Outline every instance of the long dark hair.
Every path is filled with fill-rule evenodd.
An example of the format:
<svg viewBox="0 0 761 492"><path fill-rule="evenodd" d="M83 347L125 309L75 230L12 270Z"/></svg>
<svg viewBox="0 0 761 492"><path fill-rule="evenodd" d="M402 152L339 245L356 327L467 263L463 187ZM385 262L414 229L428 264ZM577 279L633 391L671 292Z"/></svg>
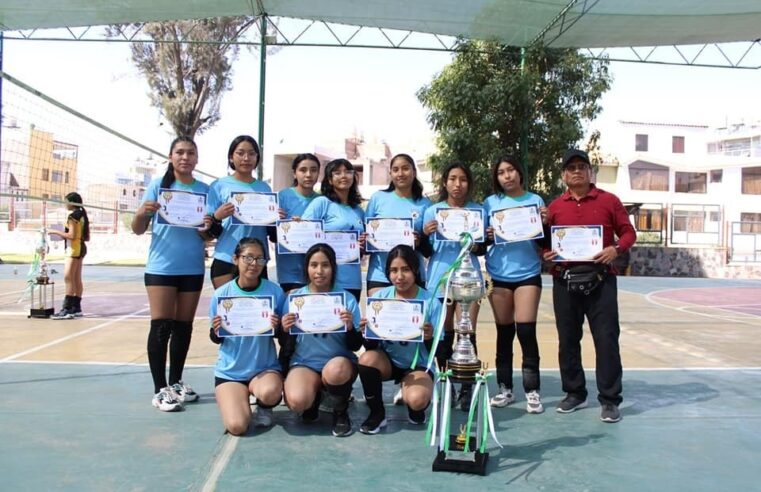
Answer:
<svg viewBox="0 0 761 492"><path fill-rule="evenodd" d="M516 156L512 154L505 154L498 157L494 163L491 170L492 186L493 193L498 194L504 194L504 190L500 184L498 178L498 170L501 164L504 162L511 164L518 173L520 178L520 184L524 186L524 177L523 168Z"/></svg>
<svg viewBox="0 0 761 492"><path fill-rule="evenodd" d="M423 186L417 177L417 170L416 165L412 157L407 154L402 153L394 155L390 161L389 167L389 171L393 165L395 160L400 159L405 160L412 166L414 173L414 178L411 189L413 198L416 201L420 200L423 196ZM388 186L384 191L389 192L395 190L395 186L392 179Z"/></svg>
<svg viewBox="0 0 761 492"><path fill-rule="evenodd" d="M87 213L85 209L82 205L83 201L81 195L76 192L71 192L65 195L65 200L70 203L75 204L77 209L81 211L82 215L83 225L82 234L82 238L85 242L90 240L90 230L89 219Z"/></svg>
<svg viewBox="0 0 761 492"><path fill-rule="evenodd" d="M310 153L302 153L297 155L294 159L292 163L292 170L294 174L300 163L306 160L309 161L313 161L317 163L318 169L318 176L321 164L318 158L314 154ZM294 176L293 185L295 187L298 183Z"/></svg>
<svg viewBox="0 0 761 492"><path fill-rule="evenodd" d="M171 155L174 149L175 145L181 142L186 142L191 143L197 152L197 145L191 137L187 136L177 136L172 142L170 146L170 157L166 172L163 176L160 185L161 188L170 188L173 183L175 182L176 178L173 165L171 161Z"/></svg>
<svg viewBox="0 0 761 492"><path fill-rule="evenodd" d="M445 202L448 198L448 193L446 187L450 172L455 169L461 169L465 173L468 183L468 190L466 194L466 202L469 201L473 190L473 178L470 168L463 163L455 160L447 165L442 172L440 182L438 197L438 202Z"/></svg>
<svg viewBox="0 0 761 492"><path fill-rule="evenodd" d="M342 167L350 171L355 171L354 167L351 162L346 159L341 158L329 161L325 168L324 178L321 184L321 194L334 202L340 203L340 199L334 189L332 182L332 173ZM360 205L362 201L357 182L356 171L348 194L348 205L353 206L351 207Z"/></svg>
<svg viewBox="0 0 761 492"><path fill-rule="evenodd" d="M424 285L421 274L419 257L412 247L405 245L396 245L388 254L388 255L385 267L385 275L390 281L390 270L392 261L397 258L400 258L407 263L407 264L413 272L415 277L415 284L422 288Z"/></svg>
<svg viewBox="0 0 761 492"><path fill-rule="evenodd" d="M254 150L257 155L256 163L254 167L258 167L261 159L261 155L260 148L258 144L254 138L248 135L240 135L233 139L229 147L228 154L228 166L235 171L235 167L233 162L232 157L238 145L243 142L247 142L251 144Z"/></svg>
<svg viewBox="0 0 761 492"><path fill-rule="evenodd" d="M254 245L258 245L261 249L264 256L266 259L266 254L265 247L262 242L262 241L257 238L251 237L243 237L237 244L234 251L233 256L238 258L242 252L247 246ZM236 263L232 273L234 278L239 276L240 273ZM263 268L263 272L267 268L266 264Z"/></svg>
<svg viewBox="0 0 761 492"><path fill-rule="evenodd" d="M325 243L318 243L311 246L308 250L305 255L304 267L305 283L309 284L310 280L308 277L308 267L312 256L317 253L322 252L327 258L331 266L331 272L330 285L334 286L337 274L337 262L335 253L332 247Z"/></svg>

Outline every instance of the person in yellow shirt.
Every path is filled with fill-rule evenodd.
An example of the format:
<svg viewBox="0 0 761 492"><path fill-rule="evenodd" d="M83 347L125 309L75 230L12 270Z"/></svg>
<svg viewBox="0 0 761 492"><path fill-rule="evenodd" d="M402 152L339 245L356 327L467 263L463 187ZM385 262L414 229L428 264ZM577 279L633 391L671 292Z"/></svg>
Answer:
<svg viewBox="0 0 761 492"><path fill-rule="evenodd" d="M89 220L86 211L82 205L82 198L77 192L71 192L64 197L67 202L67 209L71 212L68 217L66 226L64 231L49 230L49 236L57 236L66 241L67 251L64 276L66 294L61 311L53 315L52 319L71 319L83 316L81 305L81 299L83 291L82 272L83 259L87 252L86 242L89 241L90 235Z"/></svg>

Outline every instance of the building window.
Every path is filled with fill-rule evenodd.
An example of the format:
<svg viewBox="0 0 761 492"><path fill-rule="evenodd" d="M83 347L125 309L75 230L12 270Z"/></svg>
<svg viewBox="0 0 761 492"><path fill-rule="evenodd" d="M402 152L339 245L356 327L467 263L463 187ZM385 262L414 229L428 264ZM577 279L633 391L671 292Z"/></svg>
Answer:
<svg viewBox="0 0 761 492"><path fill-rule="evenodd" d="M698 173L676 172L675 175L675 191L679 193L706 193L707 173Z"/></svg>
<svg viewBox="0 0 761 492"><path fill-rule="evenodd" d="M750 167L742 169L742 194L752 194L757 195L761 194L761 167Z"/></svg>
<svg viewBox="0 0 761 492"><path fill-rule="evenodd" d="M65 174L65 183L68 184L69 182L69 178L70 176L69 171L66 171Z"/></svg>
<svg viewBox="0 0 761 492"><path fill-rule="evenodd" d="M125 189L123 189L123 196L126 196L127 194L127 190Z"/></svg>
<svg viewBox="0 0 761 492"><path fill-rule="evenodd" d="M59 170L53 170L52 173L52 182L55 183L59 183L63 182L63 172Z"/></svg>
<svg viewBox="0 0 761 492"><path fill-rule="evenodd" d="M43 199L45 200L49 199L49 194L45 193L43 193L42 196Z"/></svg>
<svg viewBox="0 0 761 492"><path fill-rule="evenodd" d="M42 171L42 181L50 181L50 170L46 168L43 168Z"/></svg>
<svg viewBox="0 0 761 492"><path fill-rule="evenodd" d="M683 154L685 151L685 136L672 136L672 153L678 153Z"/></svg>
<svg viewBox="0 0 761 492"><path fill-rule="evenodd" d="M719 169L720 170L711 170L710 173L710 182L713 183L721 183L723 178L723 170Z"/></svg>
<svg viewBox="0 0 761 492"><path fill-rule="evenodd" d="M635 151L640 152L648 152L648 134L635 134Z"/></svg>
<svg viewBox="0 0 761 492"><path fill-rule="evenodd" d="M643 161L636 161L629 165L630 185L632 190L661 191L669 191L669 168L664 166Z"/></svg>
<svg viewBox="0 0 761 492"><path fill-rule="evenodd" d="M722 215L720 206L716 205L673 204L671 211L672 226L671 239L671 244L696 244L717 245L721 243Z"/></svg>
<svg viewBox="0 0 761 492"><path fill-rule="evenodd" d="M750 233L757 234L761 233L761 213L741 213L741 233Z"/></svg>
<svg viewBox="0 0 761 492"><path fill-rule="evenodd" d="M136 190L133 189L132 194L133 197L136 197L137 193Z"/></svg>

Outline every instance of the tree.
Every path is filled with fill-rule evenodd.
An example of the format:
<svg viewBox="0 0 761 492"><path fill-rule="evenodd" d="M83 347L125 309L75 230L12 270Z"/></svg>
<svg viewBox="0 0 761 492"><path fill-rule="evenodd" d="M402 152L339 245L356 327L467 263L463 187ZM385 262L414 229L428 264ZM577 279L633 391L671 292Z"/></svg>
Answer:
<svg viewBox="0 0 761 492"><path fill-rule="evenodd" d="M208 19L153 22L123 26L112 26L107 29L108 36L124 36L131 40L137 35L146 36L154 42L134 42L131 47L133 61L151 89L149 95L151 102L171 125L176 134L193 137L214 125L220 119L219 108L223 93L231 88L232 64L239 54L238 37L257 21L254 17L221 17Z"/></svg>
<svg viewBox="0 0 761 492"><path fill-rule="evenodd" d="M582 56L572 49L551 49L538 46L527 48L523 57L521 48L502 45L495 41L459 41L454 60L428 85L418 90L418 98L428 111L428 121L437 133L437 152L430 158L433 171L440 170L453 159L469 164L474 175L474 197L480 199L491 193L490 165L499 155L510 152L520 156L522 149L527 157L527 187L549 199L560 191L560 160L564 152L583 138L583 124L593 119L600 111L599 98L611 86L607 60L593 60Z"/></svg>

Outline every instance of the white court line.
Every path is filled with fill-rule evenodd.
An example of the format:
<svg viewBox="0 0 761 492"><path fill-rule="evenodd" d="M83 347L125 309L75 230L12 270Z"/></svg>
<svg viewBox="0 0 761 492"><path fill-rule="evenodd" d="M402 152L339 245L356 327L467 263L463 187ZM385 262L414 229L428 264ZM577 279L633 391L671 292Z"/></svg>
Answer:
<svg viewBox="0 0 761 492"><path fill-rule="evenodd" d="M228 464L240 440L239 437L227 434L222 438L226 439L221 451L215 458L208 475L201 489L202 492L213 492L216 488L217 482L221 474Z"/></svg>
<svg viewBox="0 0 761 492"><path fill-rule="evenodd" d="M149 310L147 307L134 312L95 326L66 336L52 341L9 356L0 360L0 363L7 362L61 343L69 340L98 330L136 315Z"/></svg>
<svg viewBox="0 0 761 492"><path fill-rule="evenodd" d="M13 360L11 361L7 361L8 364L33 364L62 365L91 365L96 366L100 365L107 366L119 366L142 367L149 367L148 363L120 362L92 361L67 361L45 360ZM215 364L185 364L184 368L206 368L215 367Z"/></svg>
<svg viewBox="0 0 761 492"><path fill-rule="evenodd" d="M729 318L726 316L691 311L690 308L701 307L705 308L706 307L712 308L714 306L705 306L684 301L678 300L669 300L673 302L677 302L687 305L678 307L665 304L654 299L653 296L660 293L678 290L683 290L681 289L664 289L644 294L645 299L652 304L665 308L675 310L681 312L723 321L730 321L737 322L753 326L758 326L758 323L753 322L741 319ZM755 320L761 320L761 316L750 315ZM746 315L746 313L733 313L731 314ZM727 311L720 308L716 308L717 311Z"/></svg>

